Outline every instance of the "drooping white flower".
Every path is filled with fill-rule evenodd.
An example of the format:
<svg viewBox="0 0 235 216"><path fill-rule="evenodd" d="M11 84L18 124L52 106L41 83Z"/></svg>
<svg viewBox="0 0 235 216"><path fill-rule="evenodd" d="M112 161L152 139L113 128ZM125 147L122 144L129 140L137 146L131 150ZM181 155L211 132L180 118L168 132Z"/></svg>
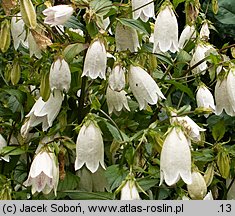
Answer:
<svg viewBox="0 0 235 216"><path fill-rule="evenodd" d="M140 110L145 109L148 103L152 105L157 104L159 98L165 99L165 98L157 84L151 76L144 70L140 67L131 65L130 67L129 74L129 82L130 88L133 93L134 97L135 97L139 104L139 108Z"/></svg>
<svg viewBox="0 0 235 216"><path fill-rule="evenodd" d="M46 102L44 102L41 96L35 103L31 110L26 116L28 118L26 122L22 125L21 130L21 136L26 137L31 129L41 123L42 123L42 127L43 131L45 131L50 127L52 126L54 120L57 116L60 110L62 103L63 99L63 95L62 94L59 90L55 90L50 96L49 98Z"/></svg>
<svg viewBox="0 0 235 216"><path fill-rule="evenodd" d="M118 65L115 65L110 74L109 79L109 87L114 91L120 91L124 89L125 87L125 70L120 64L116 64Z"/></svg>
<svg viewBox="0 0 235 216"><path fill-rule="evenodd" d="M235 111L235 67L232 67L229 71L227 77L227 88L228 98L231 105L234 111Z"/></svg>
<svg viewBox="0 0 235 216"><path fill-rule="evenodd" d="M154 11L154 4L152 0L132 0L132 6L133 14L133 18L136 19L140 18L142 21L147 22L149 18L154 18L155 16L154 17L155 12Z"/></svg>
<svg viewBox="0 0 235 216"><path fill-rule="evenodd" d="M194 25L191 26L187 25L186 25L180 36L179 41L179 48L182 49L183 49L186 44L187 44L190 39L195 39L196 37L196 31Z"/></svg>
<svg viewBox="0 0 235 216"><path fill-rule="evenodd" d="M215 112L215 106L214 99L212 94L205 85L200 85L196 94L196 99L198 108L199 107L207 108L211 109L212 112ZM208 117L209 115L210 114L205 114L205 117Z"/></svg>
<svg viewBox="0 0 235 216"><path fill-rule="evenodd" d="M182 126L183 126L186 132L186 133L190 138L191 139L197 142L201 140L200 132L207 130L198 126L190 117L186 116L180 116L178 117L172 117L171 123L176 122Z"/></svg>
<svg viewBox="0 0 235 216"><path fill-rule="evenodd" d="M24 185L28 187L32 185L32 195L36 192L43 192L44 194L48 194L53 189L56 196L56 192L59 179L59 169L57 160L55 154L51 152L47 152L46 150L41 150L35 157L31 165L30 170L28 177L28 178L24 183Z"/></svg>
<svg viewBox="0 0 235 216"><path fill-rule="evenodd" d="M215 93L216 111L216 115L220 115L223 111L224 110L227 114L231 116L235 116L235 110L234 110L229 98L230 98L228 92L227 77L226 77L221 80L222 79L218 79L215 86Z"/></svg>
<svg viewBox="0 0 235 216"><path fill-rule="evenodd" d="M63 92L65 90L67 93L69 89L71 81L71 74L70 69L68 64L64 59L58 58L51 66L49 78L50 86L51 90L57 89Z"/></svg>
<svg viewBox="0 0 235 216"><path fill-rule="evenodd" d="M195 51L190 62L190 67L194 66L196 64L202 60L209 55L209 52L207 51L214 48L210 45L207 45L199 43L196 47ZM195 75L196 74L203 72L203 74L205 74L207 67L207 61L204 61L196 67L192 69L192 71Z"/></svg>
<svg viewBox="0 0 235 216"><path fill-rule="evenodd" d="M41 51L34 38L31 32L30 32L28 36L28 41L30 56L31 58L34 54L39 60L42 56Z"/></svg>
<svg viewBox="0 0 235 216"><path fill-rule="evenodd" d="M191 160L190 143L191 143L189 139L187 139L183 132L180 128L173 127L165 139L162 149L160 159L160 184L162 184L164 179L166 183L166 184L170 186L177 183L181 177L183 181L187 184L191 184L192 182L191 171Z"/></svg>
<svg viewBox="0 0 235 216"><path fill-rule="evenodd" d="M213 196L211 191L209 191L205 197L204 196L203 200L214 200Z"/></svg>
<svg viewBox="0 0 235 216"><path fill-rule="evenodd" d="M192 173L192 183L187 185L188 192L191 198L193 199L202 200L205 196L207 192L207 188L206 183L203 176L199 173L200 172L195 171L193 172Z"/></svg>
<svg viewBox="0 0 235 216"><path fill-rule="evenodd" d="M200 33L200 38L206 40L206 42L209 38L210 32L208 24L208 22L204 22L201 28Z"/></svg>
<svg viewBox="0 0 235 216"><path fill-rule="evenodd" d="M26 34L25 26L24 21L23 21L20 13L16 14L18 15L12 17L11 24L11 32L13 40L15 50L17 50L20 44L24 46L26 48L28 48L28 40Z"/></svg>
<svg viewBox="0 0 235 216"><path fill-rule="evenodd" d="M76 170L80 169L83 165L87 165L86 166L92 173L96 172L100 164L105 170L104 159L104 146L100 128L91 121L84 123L80 130L77 138L76 145L76 151L75 170Z"/></svg>
<svg viewBox="0 0 235 216"><path fill-rule="evenodd" d="M153 53L165 52L170 51L174 53L179 50L178 49L178 25L176 17L170 5L165 5L161 7L160 12L157 17L155 22L154 31L154 40Z"/></svg>
<svg viewBox="0 0 235 216"><path fill-rule="evenodd" d="M117 114L123 109L126 110L130 111L130 108L129 108L126 96L126 92L123 90L119 91L113 91L108 85L106 95L107 102L109 113L110 115L113 112Z"/></svg>
<svg viewBox="0 0 235 216"><path fill-rule="evenodd" d="M50 7L44 10L43 13L46 17L44 21L45 24L49 24L51 26L62 25L67 22L73 13L73 8L71 6L67 5L58 5L56 6Z"/></svg>
<svg viewBox="0 0 235 216"><path fill-rule="evenodd" d="M134 29L130 27L123 25L119 22L118 21L116 28L115 34L116 50L118 51L122 51L129 50L132 52L137 52L139 47L140 47L138 37L137 31Z"/></svg>
<svg viewBox="0 0 235 216"><path fill-rule="evenodd" d="M89 47L86 54L82 76L87 76L91 78L91 79L95 79L98 77L102 78L100 79L104 79L106 78L105 73L106 72L107 56L106 50L104 44L101 40L95 40Z"/></svg>
<svg viewBox="0 0 235 216"><path fill-rule="evenodd" d="M3 136L0 134L0 152L2 148L8 145L7 144L7 143ZM9 155L5 155L4 157L0 157L0 161L3 160L7 162L11 161L10 160Z"/></svg>
<svg viewBox="0 0 235 216"><path fill-rule="evenodd" d="M127 180L125 184L122 188L121 191L121 195L120 200L140 200L140 197L136 186L134 181L132 180Z"/></svg>

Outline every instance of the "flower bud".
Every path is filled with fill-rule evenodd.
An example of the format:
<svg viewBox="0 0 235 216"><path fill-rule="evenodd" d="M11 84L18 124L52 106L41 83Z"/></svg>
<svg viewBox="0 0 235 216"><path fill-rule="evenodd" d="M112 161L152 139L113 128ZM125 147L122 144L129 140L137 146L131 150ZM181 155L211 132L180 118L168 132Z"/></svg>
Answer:
<svg viewBox="0 0 235 216"><path fill-rule="evenodd" d="M40 86L40 95L44 101L47 101L49 99L50 93L49 77L49 73L46 73L42 74Z"/></svg>
<svg viewBox="0 0 235 216"><path fill-rule="evenodd" d="M27 27L28 26L30 28L35 29L37 25L36 14L35 9L31 1L32 0L20 0L20 10L22 17L23 20Z"/></svg>
<svg viewBox="0 0 235 216"><path fill-rule="evenodd" d="M21 71L19 63L16 61L15 61L13 65L13 67L11 71L11 82L14 86L15 85L19 82L21 75Z"/></svg>
<svg viewBox="0 0 235 216"><path fill-rule="evenodd" d="M219 9L218 0L212 0L212 10L214 14L217 14Z"/></svg>
<svg viewBox="0 0 235 216"><path fill-rule="evenodd" d="M206 183L206 184L208 187L211 183L213 179L214 175L214 165L215 164L211 163L207 166L207 168L204 175L204 179Z"/></svg>
<svg viewBox="0 0 235 216"><path fill-rule="evenodd" d="M1 38L0 48L3 53L5 53L8 49L10 45L10 24L8 20L4 20L1 24L0 38Z"/></svg>
<svg viewBox="0 0 235 216"><path fill-rule="evenodd" d="M217 160L217 165L219 169L219 171L221 175L224 179L227 179L229 177L230 171L230 158L228 153L222 150L222 151L218 153Z"/></svg>
<svg viewBox="0 0 235 216"><path fill-rule="evenodd" d="M192 184L187 185L188 192L190 196L192 199L201 200L204 198L207 192L207 188L206 183L202 175L198 172L194 172L196 171L192 172Z"/></svg>

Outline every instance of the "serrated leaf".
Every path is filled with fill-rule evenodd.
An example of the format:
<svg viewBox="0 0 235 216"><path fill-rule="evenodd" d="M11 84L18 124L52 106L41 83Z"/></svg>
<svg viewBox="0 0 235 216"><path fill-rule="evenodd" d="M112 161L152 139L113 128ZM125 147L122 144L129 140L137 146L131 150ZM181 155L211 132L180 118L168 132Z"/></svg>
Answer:
<svg viewBox="0 0 235 216"><path fill-rule="evenodd" d="M90 4L90 7L94 10L96 14L100 16L104 16L108 13L112 6L112 2L109 0L92 0Z"/></svg>

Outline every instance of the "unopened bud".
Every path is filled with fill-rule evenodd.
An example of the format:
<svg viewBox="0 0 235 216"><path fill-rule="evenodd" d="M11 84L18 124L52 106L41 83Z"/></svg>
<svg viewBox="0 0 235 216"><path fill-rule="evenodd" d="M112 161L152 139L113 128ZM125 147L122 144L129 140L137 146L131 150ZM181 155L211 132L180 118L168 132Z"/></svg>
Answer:
<svg viewBox="0 0 235 216"><path fill-rule="evenodd" d="M196 171L192 172L192 184L188 185L187 186L188 192L191 198L197 200L202 200L205 196L207 192L207 188L206 183L203 177L198 171L194 172Z"/></svg>
<svg viewBox="0 0 235 216"><path fill-rule="evenodd" d="M11 82L14 86L15 85L19 82L21 75L21 71L20 66L18 62L19 61L15 61L13 65L13 67L11 71Z"/></svg>
<svg viewBox="0 0 235 216"><path fill-rule="evenodd" d="M214 14L217 14L219 9L218 0L212 0L212 10Z"/></svg>
<svg viewBox="0 0 235 216"><path fill-rule="evenodd" d="M229 155L226 151L222 151L218 153L217 160L217 165L219 169L219 171L221 175L224 179L227 179L229 177L230 171L230 159Z"/></svg>
<svg viewBox="0 0 235 216"><path fill-rule="evenodd" d="M50 93L49 77L49 73L44 73L43 75L42 73L40 88L40 96L44 99L42 100L47 101L49 99Z"/></svg>
<svg viewBox="0 0 235 216"><path fill-rule="evenodd" d="M36 14L35 9L32 2L30 1L32 0L20 0L20 10L22 17L23 20L27 27L28 26L30 28L35 29L37 25Z"/></svg>
<svg viewBox="0 0 235 216"><path fill-rule="evenodd" d="M215 164L211 163L207 166L206 172L205 170L204 178L207 186L209 186L211 183L213 179L214 175L214 165Z"/></svg>
<svg viewBox="0 0 235 216"><path fill-rule="evenodd" d="M4 20L1 24L0 38L1 38L0 48L3 53L5 53L8 49L10 45L10 24L8 20Z"/></svg>

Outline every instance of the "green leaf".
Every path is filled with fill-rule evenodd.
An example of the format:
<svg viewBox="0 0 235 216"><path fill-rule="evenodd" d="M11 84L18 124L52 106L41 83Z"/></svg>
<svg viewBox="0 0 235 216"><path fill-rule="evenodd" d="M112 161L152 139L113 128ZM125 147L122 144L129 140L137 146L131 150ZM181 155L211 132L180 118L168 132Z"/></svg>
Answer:
<svg viewBox="0 0 235 216"><path fill-rule="evenodd" d="M183 84L179 82L172 80L165 80L165 82L169 83L175 86L176 88L177 89L178 89L185 93L190 97L193 99L194 99L194 95L190 88Z"/></svg>
<svg viewBox="0 0 235 216"><path fill-rule="evenodd" d="M218 141L222 139L225 133L226 129L224 120L221 120L217 122L212 128L212 134L215 141Z"/></svg>
<svg viewBox="0 0 235 216"><path fill-rule="evenodd" d="M108 0L92 0L90 3L90 7L94 10L96 14L100 16L104 16L108 13L112 6L112 2Z"/></svg>
<svg viewBox="0 0 235 216"><path fill-rule="evenodd" d="M150 25L148 23L144 23L144 22L140 20L136 20L125 18L115 18L124 25L132 28L136 30L144 33L148 35L150 35L151 31Z"/></svg>
<svg viewBox="0 0 235 216"><path fill-rule="evenodd" d="M224 24L235 24L235 7L234 0L221 0L217 3L219 3L219 10L217 15L215 16L217 20Z"/></svg>
<svg viewBox="0 0 235 216"><path fill-rule="evenodd" d="M20 155L25 153L25 149L24 151L21 147L16 146L18 147L12 146L6 146L2 148L0 152L0 155L4 155L2 156L9 155Z"/></svg>
<svg viewBox="0 0 235 216"><path fill-rule="evenodd" d="M77 188L79 183L79 177L69 172L66 172L66 176L65 176L64 180L60 180L58 186L57 190L61 192L67 190L73 190Z"/></svg>
<svg viewBox="0 0 235 216"><path fill-rule="evenodd" d="M145 191L149 190L150 188L156 186L154 185L159 184L159 180L157 179L151 179L150 177L147 177L139 179L137 181L140 187Z"/></svg>
<svg viewBox="0 0 235 216"><path fill-rule="evenodd" d="M68 63L72 61L76 55L77 55L84 50L88 48L88 45L87 44L75 43L76 44L71 44L67 46L64 50L63 54L65 59Z"/></svg>
<svg viewBox="0 0 235 216"><path fill-rule="evenodd" d="M126 177L128 175L128 171L126 170L121 170L119 167L119 165L114 165L110 166L106 169L105 174L106 177L111 191L115 189L120 186L122 182Z"/></svg>
<svg viewBox="0 0 235 216"><path fill-rule="evenodd" d="M83 192L74 190L72 191L65 191L65 192L71 199L78 200L112 200L114 199L114 195L112 193L104 192Z"/></svg>
<svg viewBox="0 0 235 216"><path fill-rule="evenodd" d="M71 16L69 20L63 25L68 28L79 29L83 31L85 31L85 29L84 25L80 22L79 22L77 18L73 16Z"/></svg>

